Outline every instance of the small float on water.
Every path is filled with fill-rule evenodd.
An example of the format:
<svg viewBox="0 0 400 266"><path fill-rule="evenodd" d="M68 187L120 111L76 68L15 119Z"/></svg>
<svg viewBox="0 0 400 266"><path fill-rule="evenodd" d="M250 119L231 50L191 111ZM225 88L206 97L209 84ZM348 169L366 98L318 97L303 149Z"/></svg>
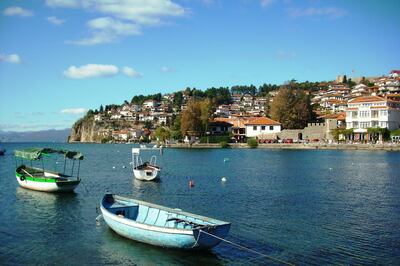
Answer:
<svg viewBox="0 0 400 266"><path fill-rule="evenodd" d="M0 156L3 156L5 154L6 150L5 149L1 149L0 147Z"/></svg>
<svg viewBox="0 0 400 266"><path fill-rule="evenodd" d="M19 165L16 169L16 178L20 186L29 189L48 192L64 192L73 191L79 184L81 179L79 178L80 162L84 158L81 153L73 151L61 150L57 150L49 148L27 148L29 149L15 150L15 158L16 166L18 165L18 161L20 161ZM53 154L54 155L60 155L64 157L64 162L63 173L58 172L45 169L44 164L43 157L47 157ZM71 173L68 176L66 173L67 159L72 161ZM42 167L34 167L32 163L36 161L40 161ZM25 161L29 162L30 166L24 165ZM75 161L78 161L78 166L75 165ZM75 168L77 168L76 174L74 175Z"/></svg>
<svg viewBox="0 0 400 266"><path fill-rule="evenodd" d="M157 179L160 171L161 171L160 167L156 164L157 159L156 155L152 155L150 159L150 161L143 162L142 157L141 159L140 154L141 150L159 150L161 155L162 153L162 148L149 148L141 146L140 148L132 148L132 159L133 173L136 179L142 180L149 181Z"/></svg>
<svg viewBox="0 0 400 266"><path fill-rule="evenodd" d="M153 245L171 248L186 249L210 249L219 244L228 233L230 228L230 223L182 211L179 209L174 209L134 199L112 194L106 194L101 201L100 209L104 220L110 228L120 235L133 240Z"/></svg>

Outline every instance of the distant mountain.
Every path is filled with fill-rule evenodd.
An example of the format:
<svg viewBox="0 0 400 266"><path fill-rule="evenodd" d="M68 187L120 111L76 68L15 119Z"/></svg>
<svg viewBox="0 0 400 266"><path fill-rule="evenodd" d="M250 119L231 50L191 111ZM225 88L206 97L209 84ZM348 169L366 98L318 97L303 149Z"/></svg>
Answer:
<svg viewBox="0 0 400 266"><path fill-rule="evenodd" d="M3 142L67 142L68 137L72 129L68 128L67 129L57 130L53 129L38 131L15 132L15 131L0 131L0 141Z"/></svg>

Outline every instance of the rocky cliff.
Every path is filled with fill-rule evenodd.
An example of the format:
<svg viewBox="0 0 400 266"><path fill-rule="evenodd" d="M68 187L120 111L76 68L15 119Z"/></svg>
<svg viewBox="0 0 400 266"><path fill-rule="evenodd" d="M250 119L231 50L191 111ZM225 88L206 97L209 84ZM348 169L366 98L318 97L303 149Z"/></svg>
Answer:
<svg viewBox="0 0 400 266"><path fill-rule="evenodd" d="M133 128L139 128L138 124L133 121L125 121L111 120L95 121L93 116L86 116L79 120L72 126L70 135L67 142L77 142L96 143L107 142L112 140L112 132L116 130L128 129Z"/></svg>
<svg viewBox="0 0 400 266"><path fill-rule="evenodd" d="M101 142L102 139L103 138L96 133L100 131L99 130L98 126L95 122L93 117L88 118L86 117L79 120L75 123L71 129L71 132L69 137L68 142Z"/></svg>

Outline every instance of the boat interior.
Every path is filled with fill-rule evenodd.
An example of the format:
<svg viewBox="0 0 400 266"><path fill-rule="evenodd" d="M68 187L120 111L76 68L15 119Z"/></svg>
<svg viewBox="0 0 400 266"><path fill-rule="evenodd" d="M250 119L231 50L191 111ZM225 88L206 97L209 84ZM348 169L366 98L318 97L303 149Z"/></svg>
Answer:
<svg viewBox="0 0 400 266"><path fill-rule="evenodd" d="M55 178L61 181L67 181L69 176L59 173L47 170L42 171L44 170L43 169L34 167L28 167L25 165L20 165L16 170L16 172L22 175L27 176L38 178Z"/></svg>
<svg viewBox="0 0 400 266"><path fill-rule="evenodd" d="M151 170L151 171L155 170L159 170L159 167L157 166L151 165L150 163L146 162L144 164L140 165L135 168L137 170Z"/></svg>
<svg viewBox="0 0 400 266"><path fill-rule="evenodd" d="M118 200L113 202L107 202L105 206L107 210L116 215L122 218L133 220L137 222L149 225L169 228L184 229L194 229L206 226L212 226L216 224L214 224L198 218L176 212L171 211L158 208L135 203L134 202Z"/></svg>

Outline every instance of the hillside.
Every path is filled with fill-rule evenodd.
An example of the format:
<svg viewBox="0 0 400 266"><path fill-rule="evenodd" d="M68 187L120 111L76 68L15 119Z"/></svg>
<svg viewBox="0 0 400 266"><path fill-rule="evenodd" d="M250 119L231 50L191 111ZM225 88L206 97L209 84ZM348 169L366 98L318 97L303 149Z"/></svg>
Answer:
<svg viewBox="0 0 400 266"><path fill-rule="evenodd" d="M48 130L36 131L19 132L11 131L0 131L0 141L5 142L66 142L70 133L71 129L67 128L67 129L58 130L52 129Z"/></svg>

